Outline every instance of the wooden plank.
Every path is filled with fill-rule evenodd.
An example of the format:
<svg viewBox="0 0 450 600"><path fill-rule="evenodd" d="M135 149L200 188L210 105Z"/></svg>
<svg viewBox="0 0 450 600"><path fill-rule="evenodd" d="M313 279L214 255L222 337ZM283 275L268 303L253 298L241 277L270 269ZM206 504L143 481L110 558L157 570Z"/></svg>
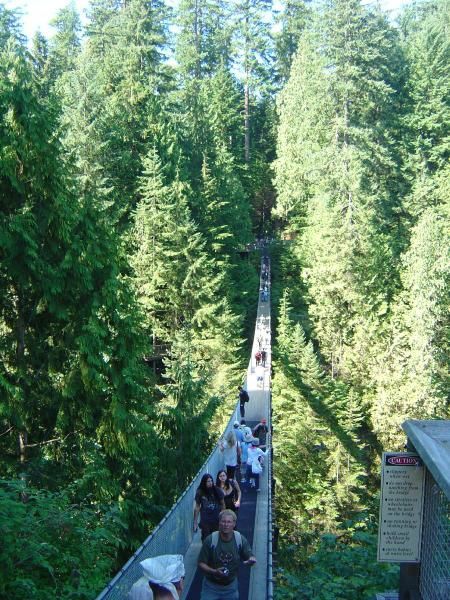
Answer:
<svg viewBox="0 0 450 600"><path fill-rule="evenodd" d="M426 466L445 495L450 501L450 420L407 420L401 425L416 450L423 460Z"/></svg>

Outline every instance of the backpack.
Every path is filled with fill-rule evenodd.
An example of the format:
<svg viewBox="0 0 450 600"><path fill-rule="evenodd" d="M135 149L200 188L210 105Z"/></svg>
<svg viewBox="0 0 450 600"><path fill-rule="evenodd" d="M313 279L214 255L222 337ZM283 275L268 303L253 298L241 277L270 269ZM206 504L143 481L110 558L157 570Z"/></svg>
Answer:
<svg viewBox="0 0 450 600"><path fill-rule="evenodd" d="M244 389L242 389L239 395L240 401L242 403L250 402L249 401L249 397L248 392Z"/></svg>
<svg viewBox="0 0 450 600"><path fill-rule="evenodd" d="M254 459L251 465L252 474L258 474L262 473L263 469L261 463L259 459L261 457L258 457Z"/></svg>
<svg viewBox="0 0 450 600"><path fill-rule="evenodd" d="M218 531L214 531L211 535L211 544L210 549L212 552L217 545L219 537L219 533ZM242 545L242 537L239 531L234 531L234 538L237 545L239 554L241 553Z"/></svg>

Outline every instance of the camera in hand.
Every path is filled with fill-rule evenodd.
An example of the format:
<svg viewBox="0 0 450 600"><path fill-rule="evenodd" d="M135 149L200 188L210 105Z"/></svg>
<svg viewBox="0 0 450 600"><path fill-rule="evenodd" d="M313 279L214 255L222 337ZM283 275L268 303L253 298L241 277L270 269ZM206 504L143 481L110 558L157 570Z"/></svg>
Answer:
<svg viewBox="0 0 450 600"><path fill-rule="evenodd" d="M229 575L229 571L228 568L224 567L222 567L221 570L223 576L226 577Z"/></svg>

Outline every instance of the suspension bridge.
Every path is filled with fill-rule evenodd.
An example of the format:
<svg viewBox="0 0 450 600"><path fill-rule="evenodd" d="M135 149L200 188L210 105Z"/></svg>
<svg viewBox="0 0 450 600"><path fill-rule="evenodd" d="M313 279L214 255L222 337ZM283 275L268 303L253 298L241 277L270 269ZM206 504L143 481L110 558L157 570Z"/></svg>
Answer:
<svg viewBox="0 0 450 600"><path fill-rule="evenodd" d="M99 595L96 600L126 600L132 585L143 575L140 562L148 558L166 554L183 554L186 571L184 592L181 600L200 600L202 575L197 568L197 560L201 545L200 531L193 533L193 510L195 494L204 473L210 473L215 478L218 471L224 467L223 457L217 446L208 457L193 480L161 522ZM271 458L268 454L264 470L260 477L260 490L259 494L247 484L241 484L242 498L236 527L250 542L258 563L252 568L241 566L239 576L239 590L240 600L273 600L272 559L272 469ZM250 400L246 405L245 417L248 426L253 427L264 417L271 432L271 331L270 302L270 261L263 248L261 263L259 297L252 349L243 386L249 392ZM240 419L238 401L223 434L233 429L234 421ZM265 366L255 364L255 353L263 348L267 351ZM269 432L268 445L271 439Z"/></svg>

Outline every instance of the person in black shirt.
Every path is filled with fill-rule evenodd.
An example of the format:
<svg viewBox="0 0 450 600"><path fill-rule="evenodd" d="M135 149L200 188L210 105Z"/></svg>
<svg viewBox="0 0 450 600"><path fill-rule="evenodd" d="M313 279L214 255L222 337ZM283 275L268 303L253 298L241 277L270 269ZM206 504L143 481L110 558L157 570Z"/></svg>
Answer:
<svg viewBox="0 0 450 600"><path fill-rule="evenodd" d="M262 418L258 424L254 427L253 431L253 435L258 439L261 446L265 446L266 444L266 436L268 432L267 422L265 418Z"/></svg>
<svg viewBox="0 0 450 600"><path fill-rule="evenodd" d="M245 403L249 402L250 399L248 394L246 390L241 386L238 388L239 390L240 414L241 418L245 417Z"/></svg>
<svg viewBox="0 0 450 600"><path fill-rule="evenodd" d="M212 476L207 473L203 475L195 496L194 517L193 528L195 533L198 528L198 517L200 513L200 528L202 533L201 537L202 541L211 533L218 530L220 512L225 509L224 494L214 483Z"/></svg>

